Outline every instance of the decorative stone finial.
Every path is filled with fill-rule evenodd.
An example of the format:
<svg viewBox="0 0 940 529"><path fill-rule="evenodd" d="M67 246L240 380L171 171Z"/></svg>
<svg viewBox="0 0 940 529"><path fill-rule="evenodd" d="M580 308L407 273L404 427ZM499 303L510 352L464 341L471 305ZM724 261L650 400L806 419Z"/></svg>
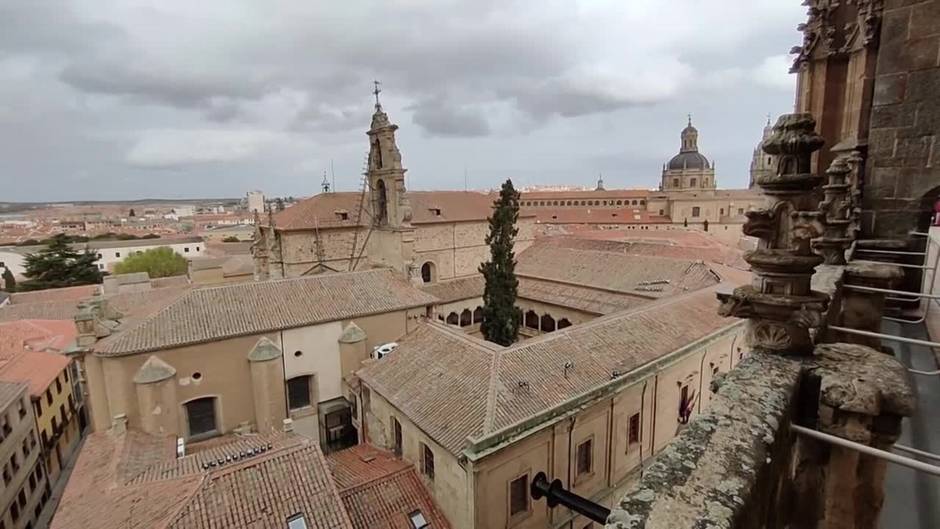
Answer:
<svg viewBox="0 0 940 529"><path fill-rule="evenodd" d="M814 193L823 178L810 172L811 154L823 146L823 139L814 132L815 122L810 114L792 114L779 117L772 134L761 144L765 153L777 156L774 173L759 176L755 183L761 187L768 200L766 208L746 212L748 219L743 228L745 234L759 238L758 249L745 253L745 260L752 266L753 284L740 287L730 294L718 294L722 303L718 313L750 319L749 337L753 350L783 354L808 355L812 353L816 331L823 323L822 312L827 308L828 296L811 290L810 283L815 267L823 262L823 258L812 252L811 241L824 233L823 212L819 211Z"/></svg>

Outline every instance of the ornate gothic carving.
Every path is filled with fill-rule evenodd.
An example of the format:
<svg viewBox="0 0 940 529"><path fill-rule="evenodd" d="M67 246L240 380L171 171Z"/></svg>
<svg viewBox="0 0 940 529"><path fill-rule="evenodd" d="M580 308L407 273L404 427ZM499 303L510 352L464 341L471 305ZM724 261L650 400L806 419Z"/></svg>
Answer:
<svg viewBox="0 0 940 529"><path fill-rule="evenodd" d="M815 122L809 114L790 114L779 118L771 135L763 144L764 151L777 157L774 173L760 176L756 182L768 198L768 208L749 214L743 232L759 237L760 241L757 249L747 253L744 259L751 265L754 276L752 285L740 287L730 294L718 294L721 301L720 313L750 319L749 337L753 350L781 354L812 354L816 330L823 322L822 314L828 302L828 296L811 290L810 283L815 267L824 260L813 252L812 242L825 232L825 212L819 210L814 191L823 178L812 173L810 167L812 153L822 147L822 138L814 132Z"/></svg>
<svg viewBox="0 0 940 529"><path fill-rule="evenodd" d="M806 62L814 58L822 58L846 55L865 48L876 42L881 23L883 7L883 0L807 0L808 11L807 21L796 28L804 34L802 45L791 49L791 54L797 54L790 73L798 72ZM845 20L849 22L839 23Z"/></svg>
<svg viewBox="0 0 940 529"><path fill-rule="evenodd" d="M824 257L826 264L837 265L846 265L845 252L854 240L853 223L853 206L851 202L850 191L851 185L848 181L848 177L852 171L849 162L850 156L843 155L836 158L827 170L829 181L823 188L826 197L819 205L819 211L825 215L825 225L824 232L821 237L813 239L813 248Z"/></svg>

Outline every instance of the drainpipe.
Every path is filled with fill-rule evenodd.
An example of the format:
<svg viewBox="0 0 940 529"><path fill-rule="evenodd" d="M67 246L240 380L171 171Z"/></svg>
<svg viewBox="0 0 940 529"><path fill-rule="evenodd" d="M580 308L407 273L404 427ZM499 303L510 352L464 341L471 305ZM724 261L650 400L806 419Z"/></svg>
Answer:
<svg viewBox="0 0 940 529"><path fill-rule="evenodd" d="M700 363L699 378L699 391L696 400L696 407L701 414L702 392L702 388L704 376L704 363L707 357L708 353L707 348L706 351L702 354L702 358Z"/></svg>
<svg viewBox="0 0 940 529"><path fill-rule="evenodd" d="M656 372L652 397L652 403L653 409L652 413L651 442L651 448L650 453L655 452L655 443L656 425L658 406L658 390L659 372Z"/></svg>
<svg viewBox="0 0 940 529"><path fill-rule="evenodd" d="M647 387L648 381L644 381L641 397L640 425L639 440L640 474L642 478L644 470L643 465L643 457L644 424L645 410L645 394ZM655 415L653 419L655 422Z"/></svg>

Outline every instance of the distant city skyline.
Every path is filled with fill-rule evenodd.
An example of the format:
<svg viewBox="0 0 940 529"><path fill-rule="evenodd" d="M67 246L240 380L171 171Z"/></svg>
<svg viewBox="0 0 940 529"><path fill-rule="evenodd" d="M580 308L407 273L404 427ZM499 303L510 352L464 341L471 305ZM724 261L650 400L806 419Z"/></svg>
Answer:
<svg viewBox="0 0 940 529"><path fill-rule="evenodd" d="M760 138L766 116L792 111L795 76L789 75L787 51L802 40L796 26L806 14L799 2L676 1L665 17L659 1L584 3L395 2L381 5L286 3L273 12L262 3L164 2L152 7L129 7L121 2L104 0L91 5L78 1L55 5L37 2L0 5L0 18L9 22L0 38L0 185L9 201L63 201L242 196L250 189L261 189L270 196L317 194L323 175L333 164L337 191L359 189L374 78L382 82L382 104L400 128L399 138L410 189L464 189L466 173L469 189L493 188L508 177L520 186L551 185L591 186L602 173L607 187L657 187L662 164L678 151L680 132L689 113L700 132L701 152L716 162L719 187L746 187L752 149Z"/></svg>

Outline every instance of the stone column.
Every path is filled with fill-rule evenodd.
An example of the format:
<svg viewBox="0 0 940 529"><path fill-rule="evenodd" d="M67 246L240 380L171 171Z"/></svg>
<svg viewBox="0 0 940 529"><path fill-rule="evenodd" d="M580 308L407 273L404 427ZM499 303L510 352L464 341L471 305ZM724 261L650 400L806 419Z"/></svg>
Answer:
<svg viewBox="0 0 940 529"><path fill-rule="evenodd" d="M867 292L850 288L842 288L841 326L873 332L881 332L882 318L885 312L885 297L884 293ZM895 288L903 278L903 273L900 267L888 264L878 264L858 262L851 262L845 269L844 284L887 289ZM850 334L831 333L836 335L840 341L865 345L881 351L881 339Z"/></svg>
<svg viewBox="0 0 940 529"><path fill-rule="evenodd" d="M780 117L769 138L761 144L765 152L777 157L776 172L758 177L756 182L767 198L766 208L747 212L748 219L743 228L744 234L760 238L758 249L745 253L745 260L752 266L753 284L736 288L732 294L718 294L722 303L719 314L749 318L748 336L750 345L754 351L793 355L808 355L812 353L816 329L823 324L822 313L827 306L828 296L811 290L811 279L815 269L824 259L812 252L811 241L823 234L825 214L819 210L814 190L823 179L810 171L813 152L822 147L822 138L814 132L815 122L809 114L791 114Z"/></svg>
<svg viewBox="0 0 940 529"><path fill-rule="evenodd" d="M817 345L814 358L807 366L808 374L819 378L819 415L814 428L823 432L882 450L889 450L901 432L901 419L913 413L915 400L905 367L894 358L867 347L854 344L839 343ZM856 450L824 443L816 443L824 455L823 484L824 501L819 512L819 526L828 529L874 529L878 527L878 518L884 498L884 476L887 463L883 460L862 454ZM799 494L818 494L818 491L798 491Z"/></svg>
<svg viewBox="0 0 940 529"><path fill-rule="evenodd" d="M133 378L136 388L138 410L141 420L140 428L145 432L157 435L164 435L168 434L179 435L178 408L175 379L176 369L156 356L150 356Z"/></svg>
<svg viewBox="0 0 940 529"><path fill-rule="evenodd" d="M266 337L261 337L246 357L250 364L250 369L255 415L256 431L266 433L281 429L283 420L286 416L286 409L285 384L283 368L281 361L282 351L278 346Z"/></svg>

